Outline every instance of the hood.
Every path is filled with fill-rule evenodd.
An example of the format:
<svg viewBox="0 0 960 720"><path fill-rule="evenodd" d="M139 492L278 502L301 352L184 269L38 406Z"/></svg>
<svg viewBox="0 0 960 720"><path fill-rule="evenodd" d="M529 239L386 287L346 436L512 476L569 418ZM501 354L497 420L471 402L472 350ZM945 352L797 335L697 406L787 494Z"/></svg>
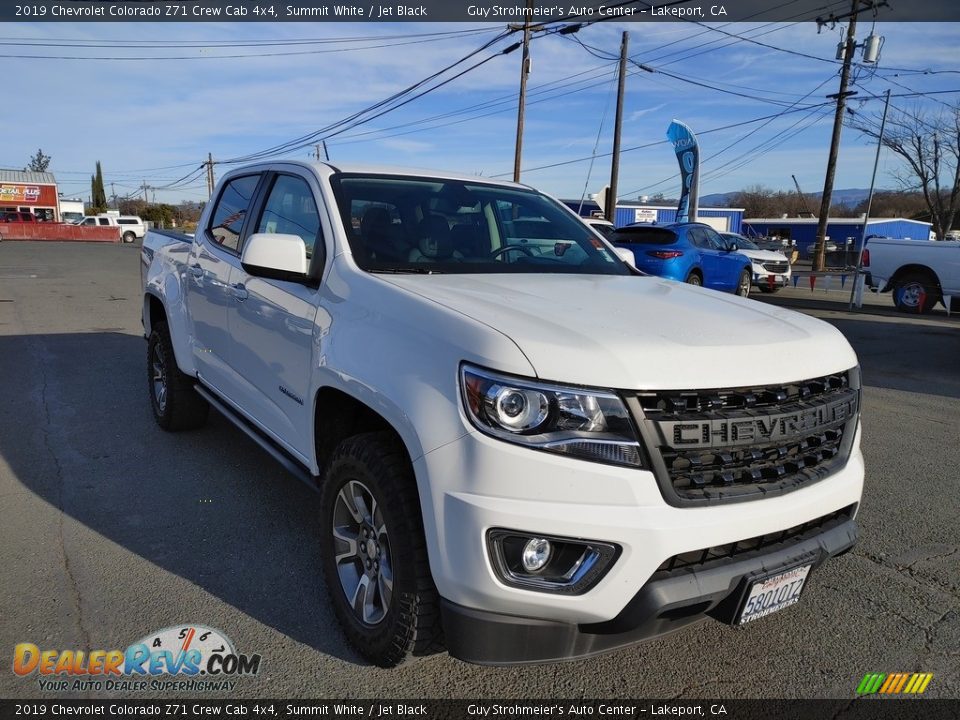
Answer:
<svg viewBox="0 0 960 720"><path fill-rule="evenodd" d="M748 257L752 260L760 262L788 262L787 258L783 253L774 251L738 248L737 252Z"/></svg>
<svg viewBox="0 0 960 720"><path fill-rule="evenodd" d="M853 367L858 361L846 339L833 326L802 314L731 295L655 277L542 274L441 274L433 275L380 275L383 280L486 324L511 338L528 358L538 377L551 381L620 389L702 389L783 383L820 376Z"/></svg>

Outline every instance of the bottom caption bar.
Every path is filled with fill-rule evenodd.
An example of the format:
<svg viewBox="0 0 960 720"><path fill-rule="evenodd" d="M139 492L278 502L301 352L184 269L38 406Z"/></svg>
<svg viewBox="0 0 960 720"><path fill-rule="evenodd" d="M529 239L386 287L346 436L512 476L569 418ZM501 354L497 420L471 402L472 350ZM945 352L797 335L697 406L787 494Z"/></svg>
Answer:
<svg viewBox="0 0 960 720"><path fill-rule="evenodd" d="M400 718L469 719L505 718L721 718L733 720L759 720L774 717L780 720L837 717L847 720L894 720L919 718L935 720L960 717L960 699L949 700L903 696L859 697L843 700L714 700L669 701L649 700L388 700L176 700L0 700L0 719L61 717L160 718L235 717L256 718L329 718L391 720Z"/></svg>

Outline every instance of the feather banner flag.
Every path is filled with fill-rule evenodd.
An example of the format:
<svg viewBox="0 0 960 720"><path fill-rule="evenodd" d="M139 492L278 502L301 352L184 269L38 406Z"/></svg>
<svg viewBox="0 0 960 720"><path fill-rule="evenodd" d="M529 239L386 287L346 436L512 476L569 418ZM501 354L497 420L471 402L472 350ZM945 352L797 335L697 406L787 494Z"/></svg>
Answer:
<svg viewBox="0 0 960 720"><path fill-rule="evenodd" d="M680 168L682 185L681 196L678 204L676 222L680 223L696 221L697 217L699 194L699 169L700 163L698 142L692 130L685 124L677 120L673 120L667 130L667 137L673 145Z"/></svg>

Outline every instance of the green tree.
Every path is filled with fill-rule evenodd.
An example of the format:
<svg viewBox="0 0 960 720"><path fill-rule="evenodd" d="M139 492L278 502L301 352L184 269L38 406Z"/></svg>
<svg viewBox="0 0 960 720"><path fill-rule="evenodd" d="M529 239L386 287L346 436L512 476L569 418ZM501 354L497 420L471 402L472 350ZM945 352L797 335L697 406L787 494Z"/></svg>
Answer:
<svg viewBox="0 0 960 720"><path fill-rule="evenodd" d="M42 149L38 149L35 155L31 157L27 167L24 168L25 171L42 172L46 172L50 164L52 157L43 153Z"/></svg>
<svg viewBox="0 0 960 720"><path fill-rule="evenodd" d="M107 202L103 179L103 175L100 161L96 161L96 173L91 178L91 212L95 214L105 212L107 208Z"/></svg>

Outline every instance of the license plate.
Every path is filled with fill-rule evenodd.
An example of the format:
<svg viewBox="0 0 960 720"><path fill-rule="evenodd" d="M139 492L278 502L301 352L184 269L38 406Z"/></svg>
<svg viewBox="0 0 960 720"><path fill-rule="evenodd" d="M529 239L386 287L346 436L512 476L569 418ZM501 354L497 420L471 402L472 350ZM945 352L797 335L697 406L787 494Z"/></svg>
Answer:
<svg viewBox="0 0 960 720"><path fill-rule="evenodd" d="M754 580L748 590L746 599L736 624L745 624L753 620L764 617L796 603L799 599L803 587L812 565L804 565L766 578Z"/></svg>

